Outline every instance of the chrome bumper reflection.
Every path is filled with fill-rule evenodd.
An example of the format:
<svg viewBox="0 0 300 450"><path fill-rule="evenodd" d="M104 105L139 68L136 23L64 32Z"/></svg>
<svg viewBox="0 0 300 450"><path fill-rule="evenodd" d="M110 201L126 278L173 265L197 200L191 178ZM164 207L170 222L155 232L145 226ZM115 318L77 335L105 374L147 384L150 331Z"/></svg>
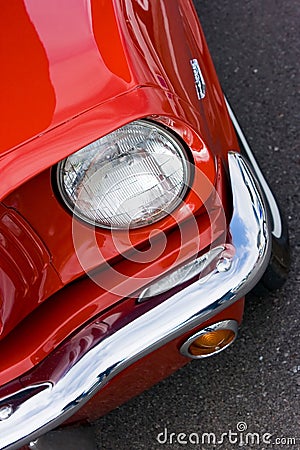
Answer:
<svg viewBox="0 0 300 450"><path fill-rule="evenodd" d="M257 282L267 266L270 254L270 234L268 220L262 198L256 183L245 161L239 154L231 152L228 157L233 199L233 214L230 226L231 242L236 249L233 259L220 261L215 270L140 316L104 339L88 351L65 373L56 381L28 387L0 400L0 449L16 449L62 423L86 402L114 376L139 359L157 348L208 319L222 310L247 293Z"/></svg>

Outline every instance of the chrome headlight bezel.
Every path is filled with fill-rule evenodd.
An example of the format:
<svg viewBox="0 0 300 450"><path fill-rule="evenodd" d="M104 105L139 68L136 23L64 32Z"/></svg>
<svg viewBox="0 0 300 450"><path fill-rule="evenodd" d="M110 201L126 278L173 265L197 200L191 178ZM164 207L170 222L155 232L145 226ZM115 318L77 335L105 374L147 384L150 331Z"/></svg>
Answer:
<svg viewBox="0 0 300 450"><path fill-rule="evenodd" d="M151 225L163 219L175 211L184 199L192 182L193 174L193 166L191 163L191 155L186 145L182 139L170 129L159 123L146 119L140 119L129 123L106 135L94 141L90 144L80 149L58 163L56 169L55 181L60 198L62 202L75 217L86 223L100 228L116 230L129 229L135 229ZM75 155L86 152L91 148L101 144L101 141L108 140L120 131L128 129L135 126L145 127L155 132L171 146L182 166L182 184L179 190L174 196L173 200L159 213L154 214L143 221L142 218L140 223L127 223L123 226L116 225L113 221L109 224L99 221L100 219L88 217L71 198L66 188L64 178L66 173L65 168L68 161Z"/></svg>

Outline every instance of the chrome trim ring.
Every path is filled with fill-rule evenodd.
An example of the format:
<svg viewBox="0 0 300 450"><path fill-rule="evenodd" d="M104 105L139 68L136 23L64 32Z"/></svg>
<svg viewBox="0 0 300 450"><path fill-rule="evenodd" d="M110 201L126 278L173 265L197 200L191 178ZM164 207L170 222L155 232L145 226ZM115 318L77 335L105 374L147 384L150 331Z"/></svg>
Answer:
<svg viewBox="0 0 300 450"><path fill-rule="evenodd" d="M212 324L189 337L180 348L180 353L184 356L194 359L201 359L210 357L219 353L229 347L235 340L237 336L238 328L238 321L230 319ZM193 355L189 350L190 346L196 339L205 334L211 332L218 330L230 330L234 332L234 338L227 344L211 353L203 355Z"/></svg>
<svg viewBox="0 0 300 450"><path fill-rule="evenodd" d="M138 125L154 130L163 136L167 141L171 143L173 148L176 152L182 164L183 178L181 188L177 195L170 203L163 208L165 215L161 217L154 219L151 224L163 219L169 214L175 211L183 200L192 184L194 175L193 171L193 167L189 162L189 156L186 144L180 138L180 136L174 134L171 129L168 129L161 124L147 119L138 119L123 126L119 129L129 128L127 127ZM112 225L108 225L88 216L82 212L78 206L78 199L74 202L70 197L65 186L64 179L65 165L67 160L74 155L80 152L91 145L95 145L103 139L102 137L83 147L59 162L56 167L55 185L58 191L62 203L69 211L74 216L86 223L100 228L112 230L126 230L131 229L136 230L147 225L147 223L143 223L135 226L128 224L123 226ZM114 131L103 137L109 137Z"/></svg>
<svg viewBox="0 0 300 450"><path fill-rule="evenodd" d="M230 264L226 261L226 270L216 268L209 273L135 319L94 345L90 345L83 355L58 376L53 366L47 382L43 383L41 389L32 391L32 395L28 395L31 386L26 387L26 395L21 391L16 391L12 394L0 399L0 408L10 405L14 412L0 422L0 449L15 450L61 424L87 402L94 394L105 386L109 380L138 360L168 342L199 325L214 316L251 290L263 274L269 261L271 248L271 237L266 209L258 184L244 158L239 153L229 152L228 159L233 201L233 213L229 228L230 243L235 247L235 253ZM66 358L57 348L48 358ZM85 332L88 327L79 333Z"/></svg>

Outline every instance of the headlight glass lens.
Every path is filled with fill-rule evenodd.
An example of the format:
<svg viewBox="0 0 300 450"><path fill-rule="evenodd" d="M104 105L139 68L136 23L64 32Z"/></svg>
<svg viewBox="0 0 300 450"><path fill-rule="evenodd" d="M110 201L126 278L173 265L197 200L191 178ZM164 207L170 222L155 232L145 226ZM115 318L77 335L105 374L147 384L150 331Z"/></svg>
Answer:
<svg viewBox="0 0 300 450"><path fill-rule="evenodd" d="M187 156L184 148L180 141L162 127L151 122L140 120L131 123L101 138L71 155L59 163L57 169L57 182L59 191L64 201L74 214L89 223L107 228L123 229L128 228L136 228L148 225L161 219L169 214L178 206L186 192L190 179L190 171Z"/></svg>

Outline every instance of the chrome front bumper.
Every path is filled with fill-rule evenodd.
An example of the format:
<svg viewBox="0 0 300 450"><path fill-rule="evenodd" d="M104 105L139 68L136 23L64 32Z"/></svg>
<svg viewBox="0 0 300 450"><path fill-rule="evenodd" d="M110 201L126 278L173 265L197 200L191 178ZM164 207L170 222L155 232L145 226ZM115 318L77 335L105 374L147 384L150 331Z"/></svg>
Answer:
<svg viewBox="0 0 300 450"><path fill-rule="evenodd" d="M270 236L269 221L259 188L247 164L241 155L231 152L228 157L233 199L233 214L230 224L231 243L235 249L234 257L225 264L219 262L213 271L127 324L88 349L74 364L57 376L49 377L49 381L31 385L0 400L0 449L16 449L62 423L85 403L110 380L117 374L136 361L159 347L202 323L228 306L251 290L264 272L269 260L270 252ZM60 354L63 360L64 356L58 349L55 358Z"/></svg>

